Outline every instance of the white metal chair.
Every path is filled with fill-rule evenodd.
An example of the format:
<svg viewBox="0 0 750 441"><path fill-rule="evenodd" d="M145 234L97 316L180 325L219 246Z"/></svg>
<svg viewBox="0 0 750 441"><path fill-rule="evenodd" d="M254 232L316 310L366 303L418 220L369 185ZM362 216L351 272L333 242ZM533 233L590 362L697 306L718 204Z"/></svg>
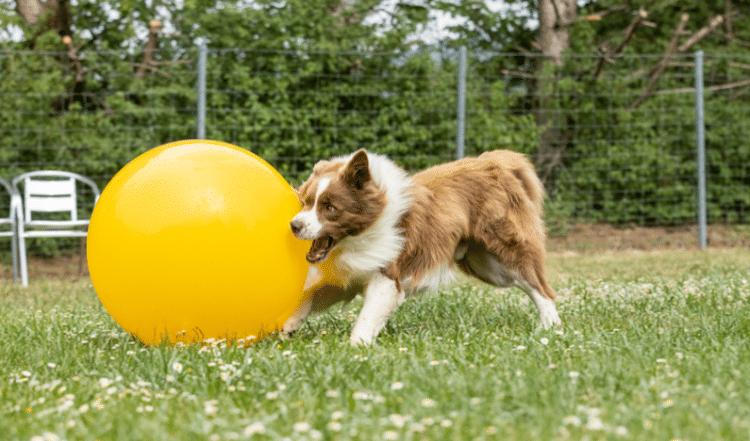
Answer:
<svg viewBox="0 0 750 441"><path fill-rule="evenodd" d="M18 252L17 247L18 243L16 226L17 212L20 208L20 197L15 189L4 179L0 177L0 186L6 191L9 196L9 214L7 218L5 217L0 218L0 237L10 237L11 243L11 249L13 268L13 279L15 283L18 279Z"/></svg>
<svg viewBox="0 0 750 441"><path fill-rule="evenodd" d="M94 204L99 200L100 192L96 184L90 179L75 173L52 170L44 170L25 173L13 179L12 185L21 197L22 206L18 210L18 249L22 286L28 286L28 278L26 248L26 238L49 237L79 237L84 239L87 235L90 215L85 219L79 219L78 191L76 183L80 182L89 188L93 194ZM47 213L48 217L50 213L61 213L66 219L62 220L54 219L34 219L33 213ZM23 188L19 189L21 183Z"/></svg>

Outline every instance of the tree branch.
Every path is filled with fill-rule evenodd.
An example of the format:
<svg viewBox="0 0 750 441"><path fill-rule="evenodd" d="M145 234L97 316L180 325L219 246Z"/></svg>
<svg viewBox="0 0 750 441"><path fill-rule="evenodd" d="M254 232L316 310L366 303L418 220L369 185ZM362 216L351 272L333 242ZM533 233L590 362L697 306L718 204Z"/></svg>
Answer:
<svg viewBox="0 0 750 441"><path fill-rule="evenodd" d="M639 107L651 95L653 90L664 71L667 63L674 54L676 50L678 39L688 20L689 14L683 13L680 18L678 25L673 34L668 47L663 56L656 64L653 69L648 83L639 97L628 106L628 109L633 109Z"/></svg>
<svg viewBox="0 0 750 441"><path fill-rule="evenodd" d="M158 36L161 31L161 22L158 20L151 20L149 23L149 35L145 46L142 60L134 76L137 78L144 78L146 74L147 70L153 70L158 72L158 69L154 69L154 54L158 44Z"/></svg>
<svg viewBox="0 0 750 441"><path fill-rule="evenodd" d="M709 24L705 26L695 33L687 40L681 45L677 48L677 52L684 52L692 46L703 39L719 26L724 20L724 17L721 15L717 15L709 21Z"/></svg>
<svg viewBox="0 0 750 441"><path fill-rule="evenodd" d="M732 4L731 0L724 0L725 16L725 26L726 34L729 38L733 36L732 15Z"/></svg>
<svg viewBox="0 0 750 441"><path fill-rule="evenodd" d="M593 21L594 20L600 20L605 16L617 12L629 9L629 5L624 3L619 5L610 7L602 11L580 17L580 19L589 20Z"/></svg>
<svg viewBox="0 0 750 441"><path fill-rule="evenodd" d="M604 64L609 59L608 57L612 54L613 55L621 53L624 48L634 35L637 28L648 15L648 12L642 9L639 9L638 14L632 19L630 23L622 33L622 39L618 45L612 53L605 52L603 57L599 59L595 71L594 76L595 80L600 74Z"/></svg>
<svg viewBox="0 0 750 441"><path fill-rule="evenodd" d="M528 79L536 79L536 76L532 74L522 72L512 71L511 71L507 69L501 69L500 72L501 74L513 76Z"/></svg>
<svg viewBox="0 0 750 441"><path fill-rule="evenodd" d="M729 40L734 42L742 46L749 47L750 47L750 42L743 41L737 38L736 36L727 34L728 33L721 33L719 34L723 36Z"/></svg>
<svg viewBox="0 0 750 441"><path fill-rule="evenodd" d="M711 86L704 89L705 91L712 92L723 90L727 90L740 87L750 86L750 79L740 81L718 85ZM695 88L689 87L683 88L666 90L658 91L651 94L655 96L662 95L674 94L689 93L695 93Z"/></svg>

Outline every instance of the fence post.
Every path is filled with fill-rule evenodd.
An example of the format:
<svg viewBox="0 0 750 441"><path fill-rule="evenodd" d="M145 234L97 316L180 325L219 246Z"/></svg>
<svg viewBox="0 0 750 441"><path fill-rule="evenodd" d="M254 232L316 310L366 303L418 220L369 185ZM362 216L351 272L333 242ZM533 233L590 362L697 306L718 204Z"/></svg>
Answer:
<svg viewBox="0 0 750 441"><path fill-rule="evenodd" d="M695 51L695 120L697 152L698 202L699 241L701 249L706 249L706 225L707 221L706 212L706 182L705 159L705 133L704 110L703 51Z"/></svg>
<svg viewBox="0 0 750 441"><path fill-rule="evenodd" d="M206 75L207 53L207 47L205 42L200 42L198 49L197 80L197 134L196 139L206 139Z"/></svg>
<svg viewBox="0 0 750 441"><path fill-rule="evenodd" d="M456 159L460 159L464 157L465 125L466 88L467 56L467 50L466 46L461 46L459 51L458 72L457 99L457 124L456 147Z"/></svg>

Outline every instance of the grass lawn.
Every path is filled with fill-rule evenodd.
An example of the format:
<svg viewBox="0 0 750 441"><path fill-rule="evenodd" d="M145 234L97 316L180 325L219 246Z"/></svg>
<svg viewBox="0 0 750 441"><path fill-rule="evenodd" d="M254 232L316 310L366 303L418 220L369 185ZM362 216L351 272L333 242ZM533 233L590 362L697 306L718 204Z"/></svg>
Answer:
<svg viewBox="0 0 750 441"><path fill-rule="evenodd" d="M563 330L537 331L538 314L520 290L496 290L471 282L430 295L410 299L397 311L374 347L354 348L345 343L360 303L313 318L290 342L269 338L245 349L225 346L145 348L117 326L100 304L89 282L37 281L25 290L0 280L0 437L6 440L205 440L262 439L454 440L511 439L713 440L750 439L750 250L737 248L724 250L549 256L548 269L553 287L558 291Z"/></svg>

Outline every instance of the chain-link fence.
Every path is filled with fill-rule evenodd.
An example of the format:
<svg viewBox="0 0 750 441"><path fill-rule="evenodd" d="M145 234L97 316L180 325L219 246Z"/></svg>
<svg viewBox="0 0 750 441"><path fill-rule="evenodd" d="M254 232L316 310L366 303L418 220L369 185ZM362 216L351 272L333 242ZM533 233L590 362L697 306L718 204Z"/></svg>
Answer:
<svg viewBox="0 0 750 441"><path fill-rule="evenodd" d="M457 129L463 131L466 156L497 148L515 149L531 155L550 195L549 215L573 221L667 226L695 224L698 218L698 174L696 143L695 57L691 56L632 55L608 59L595 55L569 55L559 67L533 54L469 54L466 68L465 119L458 120L459 51L416 51L400 53L261 51L238 49L206 49L205 64L199 65L199 48L158 52L147 59L120 51L63 53L0 52L0 176L9 180L25 171L48 169L72 171L92 178L103 188L115 172L140 153L164 143L195 137L202 129L207 138L229 142L259 154L294 184L304 179L316 160L364 148L389 155L411 172L456 157ZM708 223L749 223L750 210L750 59L728 55L705 55L704 79L707 213ZM47 254L59 249L59 240L35 242L33 252ZM0 218L8 211L8 199L0 192ZM0 247L9 251L9 242L0 236ZM74 243L63 246L75 251L79 247ZM199 88L199 78L205 78L205 88Z"/></svg>

